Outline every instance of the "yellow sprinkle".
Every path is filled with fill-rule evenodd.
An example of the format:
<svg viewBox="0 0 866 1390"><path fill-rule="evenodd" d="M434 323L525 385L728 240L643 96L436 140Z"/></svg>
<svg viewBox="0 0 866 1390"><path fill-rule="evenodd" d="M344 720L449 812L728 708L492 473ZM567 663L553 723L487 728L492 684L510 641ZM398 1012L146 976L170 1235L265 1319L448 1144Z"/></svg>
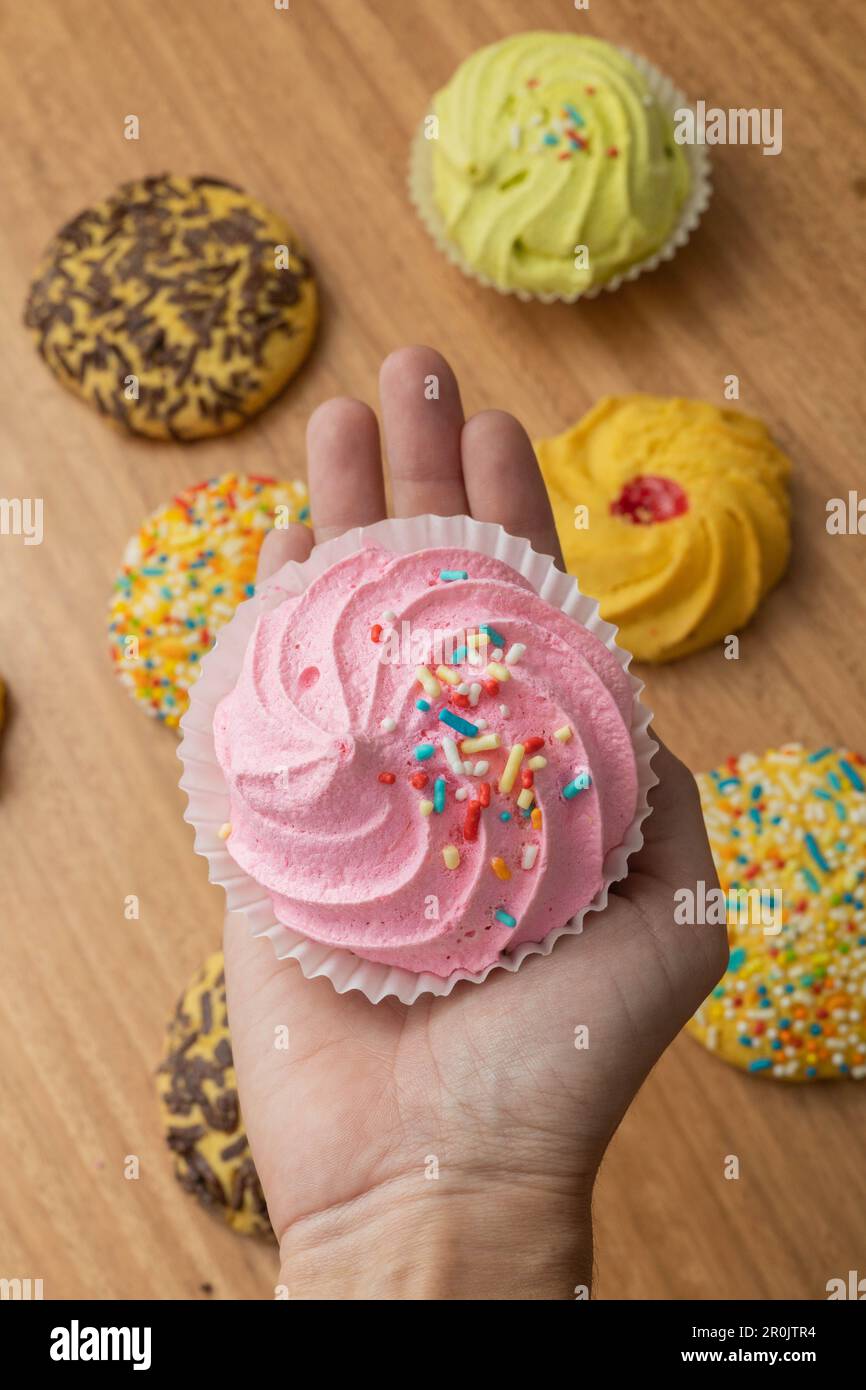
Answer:
<svg viewBox="0 0 866 1390"><path fill-rule="evenodd" d="M529 769L534 771L542 769L547 766L547 760L543 755L538 755L530 758L527 765Z"/></svg>
<svg viewBox="0 0 866 1390"><path fill-rule="evenodd" d="M476 649L481 646L485 646L489 644L490 639L487 633L480 632L467 634L467 646Z"/></svg>
<svg viewBox="0 0 866 1390"><path fill-rule="evenodd" d="M454 671L440 665L436 670L436 676L441 680L452 686L460 685L462 677Z"/></svg>
<svg viewBox="0 0 866 1390"><path fill-rule="evenodd" d="M531 813L530 819L532 827L537 830L541 829L542 825L542 813L539 807L535 806Z"/></svg>
<svg viewBox="0 0 866 1390"><path fill-rule="evenodd" d="M566 743L572 739L572 731L570 726L566 725L555 731L553 737L561 742Z"/></svg>
<svg viewBox="0 0 866 1390"><path fill-rule="evenodd" d="M505 862L501 857L495 857L490 860L491 867L498 878L504 881L510 880L511 876L511 872Z"/></svg>
<svg viewBox="0 0 866 1390"><path fill-rule="evenodd" d="M426 817L430 816L434 809L434 805L432 801L424 799L419 801L419 809L422 816Z"/></svg>
<svg viewBox="0 0 866 1390"><path fill-rule="evenodd" d="M486 668L486 674L501 682L510 679L511 673L508 667L501 663L493 662L489 662Z"/></svg>
<svg viewBox="0 0 866 1390"><path fill-rule="evenodd" d="M232 831L232 826L230 822L225 822L220 828L218 834L221 839L226 840L230 835Z"/></svg>
<svg viewBox="0 0 866 1390"><path fill-rule="evenodd" d="M446 868L450 870L457 868L460 862L460 857L458 849L454 845L448 844L442 849L443 858Z"/></svg>
<svg viewBox="0 0 866 1390"><path fill-rule="evenodd" d="M419 666L415 672L416 678L428 695L434 700L439 698L441 694L441 687L439 682L427 668L423 666Z"/></svg>
<svg viewBox="0 0 866 1390"><path fill-rule="evenodd" d="M496 733L486 733L475 737L463 739L460 744L461 753L466 754L496 749L501 746L500 736Z"/></svg>
<svg viewBox="0 0 866 1390"><path fill-rule="evenodd" d="M499 780L499 791L505 795L511 791L524 754L524 745L518 743L511 748L502 775Z"/></svg>
<svg viewBox="0 0 866 1390"><path fill-rule="evenodd" d="M531 806L534 799L534 792L532 788L524 788L520 793L517 799L517 805L522 809L527 809Z"/></svg>

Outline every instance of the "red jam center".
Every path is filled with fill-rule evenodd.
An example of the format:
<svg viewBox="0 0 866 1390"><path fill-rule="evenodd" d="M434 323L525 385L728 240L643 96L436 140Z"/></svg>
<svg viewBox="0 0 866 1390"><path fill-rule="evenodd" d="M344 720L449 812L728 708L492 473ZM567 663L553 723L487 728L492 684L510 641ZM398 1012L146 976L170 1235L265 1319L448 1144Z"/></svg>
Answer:
<svg viewBox="0 0 866 1390"><path fill-rule="evenodd" d="M684 490L673 480L659 476L643 475L634 478L625 484L618 498L611 502L610 509L612 515L621 516L635 524L651 524L666 521L685 514L688 509L688 497Z"/></svg>

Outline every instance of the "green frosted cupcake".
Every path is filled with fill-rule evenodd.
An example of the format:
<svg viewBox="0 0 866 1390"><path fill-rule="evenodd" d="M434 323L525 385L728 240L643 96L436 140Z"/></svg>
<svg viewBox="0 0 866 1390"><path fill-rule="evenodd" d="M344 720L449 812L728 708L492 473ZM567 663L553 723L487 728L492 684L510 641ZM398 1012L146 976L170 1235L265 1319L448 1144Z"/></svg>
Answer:
<svg viewBox="0 0 866 1390"><path fill-rule="evenodd" d="M686 240L709 196L705 151L675 143L672 112L683 100L670 83L646 64L597 39L553 32L531 32L511 37L473 53L434 99L432 113L413 150L412 190L415 203L439 243L464 270L499 289L531 297L572 299L655 264Z"/></svg>

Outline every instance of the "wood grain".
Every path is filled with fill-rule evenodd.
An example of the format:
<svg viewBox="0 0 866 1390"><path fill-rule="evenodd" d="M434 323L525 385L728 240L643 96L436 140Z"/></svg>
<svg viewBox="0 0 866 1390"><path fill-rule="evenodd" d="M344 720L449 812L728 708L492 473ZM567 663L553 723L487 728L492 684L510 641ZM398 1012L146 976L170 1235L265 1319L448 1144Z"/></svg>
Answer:
<svg viewBox="0 0 866 1390"><path fill-rule="evenodd" d="M13 692L0 779L0 890L3 906L0 1275L43 1277L46 1297L160 1298L269 1297L275 1269L271 1254L220 1229L175 1186L159 1132L152 1076L166 1017L180 988L219 937L222 906L183 824L173 735L145 719L112 678L106 651L106 603L124 542L142 515L179 487L227 468L302 476L304 424L311 407L337 391L373 399L380 357L401 342L431 341L452 357L469 410L507 404L536 436L560 430L605 392L638 389L721 400L725 375L739 375L742 407L764 417L795 460L796 539L790 576L743 635L738 663L715 650L646 676L660 731L694 768L786 739L863 744L864 538L826 535L825 501L862 483L864 17L855 0L817 7L788 0L757 6L749 0L617 0L580 13L566 0L293 0L286 14L267 1L46 0L2 8L0 182L3 188L1 494L45 499L45 543L0 537L0 668ZM580 308L525 306L475 287L440 260L406 202L407 141L431 94L474 47L531 25L599 34L644 53L709 105L784 108L784 153L769 159L756 148L719 147L714 156L716 195L700 231L669 267ZM20 325L20 309L37 255L57 225L122 180L167 168L225 176L287 213L313 253L325 300L320 341L309 365L281 401L236 437L185 448L125 440L59 387L42 366ZM681 1037L652 1075L611 1148L596 1197L600 1297L822 1297L827 1278L866 1267L864 1093L847 1084L793 1090L743 1077ZM724 1156L737 1153L742 1180L723 1180ZM141 140L123 140L125 115L140 116ZM140 896L141 920L124 920L125 896ZM140 1179L122 1177L126 1154L140 1156Z"/></svg>

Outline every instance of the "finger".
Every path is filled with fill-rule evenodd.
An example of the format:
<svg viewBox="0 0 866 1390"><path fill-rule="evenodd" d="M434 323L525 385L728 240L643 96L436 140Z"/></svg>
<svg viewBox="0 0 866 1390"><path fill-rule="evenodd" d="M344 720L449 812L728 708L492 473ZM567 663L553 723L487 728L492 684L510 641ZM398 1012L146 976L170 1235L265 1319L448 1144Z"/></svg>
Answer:
<svg viewBox="0 0 866 1390"><path fill-rule="evenodd" d="M553 557L560 568L564 566L549 502L532 445L525 430L513 416L500 410L487 410L473 416L463 428L461 439L463 473L472 516L483 521L499 522L510 533L527 538L536 550Z"/></svg>
<svg viewBox="0 0 866 1390"><path fill-rule="evenodd" d="M696 780L689 770L654 734L660 744L651 764L660 781L649 793L651 813L643 825L644 845L629 861L629 875L617 889L628 897L631 876L645 874L674 887L688 884L693 877L702 879L710 886L716 886L718 881L707 836Z"/></svg>
<svg viewBox="0 0 866 1390"><path fill-rule="evenodd" d="M302 562L307 559L313 546L312 533L309 528L299 523L294 523L285 529L273 529L266 535L259 554L256 582L261 583L272 576L286 563L290 561Z"/></svg>
<svg viewBox="0 0 866 1390"><path fill-rule="evenodd" d="M362 401L341 397L327 401L313 412L307 425L308 482L316 543L321 543L354 527L370 525L384 518L386 514L378 425L374 412Z"/></svg>
<svg viewBox="0 0 866 1390"><path fill-rule="evenodd" d="M461 469L460 436L464 418L456 377L445 359L437 351L420 345L400 349L385 359L380 372L380 392L389 474L391 479L393 509L396 516L412 516L429 513L446 516L467 514L468 506Z"/></svg>

